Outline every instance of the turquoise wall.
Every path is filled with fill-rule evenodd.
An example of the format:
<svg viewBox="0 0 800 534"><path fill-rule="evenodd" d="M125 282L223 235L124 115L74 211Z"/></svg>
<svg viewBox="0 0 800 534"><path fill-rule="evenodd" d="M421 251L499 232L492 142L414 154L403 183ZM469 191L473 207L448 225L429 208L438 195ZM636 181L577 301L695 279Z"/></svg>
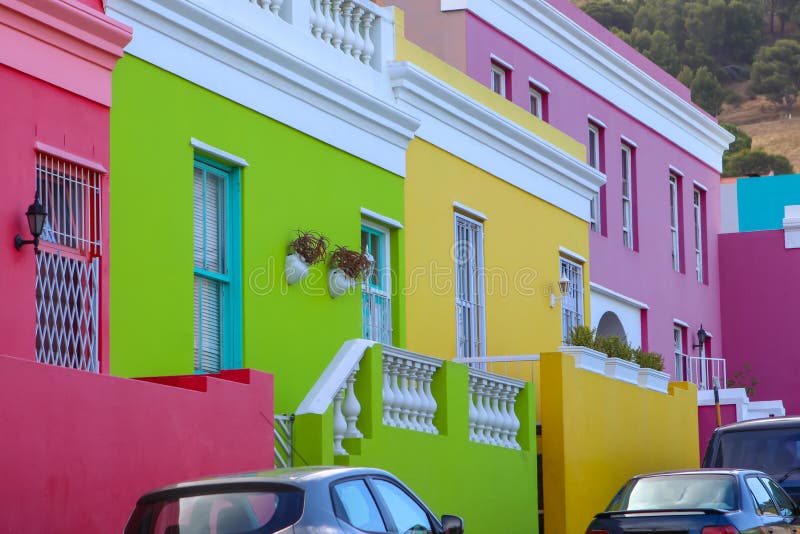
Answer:
<svg viewBox="0 0 800 534"><path fill-rule="evenodd" d="M380 345L365 351L355 385L356 395L362 407L357 426L364 435L364 439L344 439L343 446L350 454L346 456L333 456L333 420L331 408L324 415L299 415L295 424L295 465L325 465L370 466L388 470L406 482L438 515L455 513L464 519L466 533L534 534L538 533L538 501L535 392L533 384L528 383L518 396L515 411L521 424L517 438L522 450L515 450L469 441L469 379L467 366L446 361L434 377L431 390L439 406L434 422L440 433L436 435L385 426L382 422L382 356Z"/></svg>
<svg viewBox="0 0 800 534"><path fill-rule="evenodd" d="M111 268L110 310L111 374L125 376L191 374L193 370L193 263L192 174L194 150L190 143L191 137L245 159L250 165L241 171L242 204L243 366L275 373L275 411L294 411L344 341L361 336L361 291L332 300L327 293L327 266L315 266L305 281L288 288L282 273L288 244L297 229L311 229L329 236L333 243L360 249L361 207L403 221L403 179L128 55L119 61L113 76L113 106L111 116L111 206L110 210ZM397 280L403 280L404 250L401 230L393 233L392 260ZM395 345L404 346L405 332L403 321L395 321ZM394 317L405 317L403 295L394 295Z"/></svg>
<svg viewBox="0 0 800 534"><path fill-rule="evenodd" d="M737 180L739 231L743 232L752 231L783 229L784 205L800 205L800 174L785 175L743 178Z"/></svg>

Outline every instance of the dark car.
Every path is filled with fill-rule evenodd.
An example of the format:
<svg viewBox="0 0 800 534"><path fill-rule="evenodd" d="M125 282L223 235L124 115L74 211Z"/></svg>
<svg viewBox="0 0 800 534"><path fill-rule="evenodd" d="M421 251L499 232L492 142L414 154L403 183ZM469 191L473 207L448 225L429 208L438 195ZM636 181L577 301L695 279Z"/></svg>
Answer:
<svg viewBox="0 0 800 534"><path fill-rule="evenodd" d="M604 512L597 514L587 529L587 534L657 533L670 534L751 534L760 533L787 534L800 532L800 512L792 500L772 478L760 471L732 469L700 469L649 474L636 476L624 485Z"/></svg>
<svg viewBox="0 0 800 534"><path fill-rule="evenodd" d="M746 421L727 425L718 428L714 431L706 449L702 466L712 468L720 467L754 469L766 472L779 482L796 503L800 504L800 417L781 417Z"/></svg>
<svg viewBox="0 0 800 534"><path fill-rule="evenodd" d="M124 530L124 534L312 534L377 532L382 533L400 533L463 534L463 522L460 517L444 515L440 522L423 502L404 484L388 472L367 468L316 467L312 468L279 469L257 473L228 476L183 483L149 492L140 498Z"/></svg>

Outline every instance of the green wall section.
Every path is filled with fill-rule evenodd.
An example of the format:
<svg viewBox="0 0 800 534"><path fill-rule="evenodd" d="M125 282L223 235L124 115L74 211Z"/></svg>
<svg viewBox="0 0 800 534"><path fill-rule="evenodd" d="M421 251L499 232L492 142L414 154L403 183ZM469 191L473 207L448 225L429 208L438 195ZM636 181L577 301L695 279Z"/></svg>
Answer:
<svg viewBox="0 0 800 534"><path fill-rule="evenodd" d="M361 207L403 221L403 179L127 54L117 65L113 75L113 105L111 115L111 289L111 374L123 376L175 375L193 373L193 263L192 172L194 152L191 137L245 159L249 164L241 173L242 199L243 366L275 373L276 412L294 411L345 340L361 336L361 290L332 300L327 293L327 266L315 266L305 281L288 288L282 272L288 244L297 229L316 230L330 237L333 243L360 249ZM392 258L395 281L404 279L404 251L402 231L393 231ZM395 293L393 303L395 317L405 317L403 295ZM405 345L404 321L395 321L395 345Z"/></svg>
<svg viewBox="0 0 800 534"><path fill-rule="evenodd" d="M432 391L438 404L437 415L434 422L441 434L435 435L385 426L382 422L382 357L380 345L365 352L355 384L357 398L363 407L357 425L364 435L364 439L345 439L343 445L350 455L332 457L333 426L331 408L324 415L302 415L297 417L295 429L295 465L330 463L333 458L336 464L354 466L378 466L395 474L405 482L438 514L455 514L464 518L466 531L475 533L534 534L538 532L535 396L533 385L529 383L518 397L515 409L522 426L517 439L523 450L513 450L469 441L469 391L468 368L448 361L434 376Z"/></svg>

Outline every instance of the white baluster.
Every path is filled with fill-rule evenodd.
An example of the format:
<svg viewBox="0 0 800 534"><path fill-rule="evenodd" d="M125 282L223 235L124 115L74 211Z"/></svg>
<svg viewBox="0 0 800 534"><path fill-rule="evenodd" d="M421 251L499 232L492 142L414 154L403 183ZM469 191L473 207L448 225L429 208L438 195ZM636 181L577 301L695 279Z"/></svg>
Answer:
<svg viewBox="0 0 800 534"><path fill-rule="evenodd" d="M490 403L491 425L491 442L495 445L502 445L502 441L500 438L504 422L499 407L500 384L492 384L491 389Z"/></svg>
<svg viewBox="0 0 800 534"><path fill-rule="evenodd" d="M404 359L397 359L399 364L398 371L399 379L398 379L400 395L401 395L400 408L400 428L411 428L411 424L409 418L411 408L413 401L409 391L408 376L409 371L407 361Z"/></svg>
<svg viewBox="0 0 800 534"><path fill-rule="evenodd" d="M393 396L393 402L391 412L391 425L393 426L402 428L401 417L403 398L399 382L400 378L399 373L399 363L398 358L390 357L391 363L391 384Z"/></svg>
<svg viewBox="0 0 800 534"><path fill-rule="evenodd" d="M364 48L361 55L361 61L365 64L369 64L375 51L375 45L371 35L372 24L375 19L375 14L368 12L363 15L362 22L363 30Z"/></svg>
<svg viewBox="0 0 800 534"><path fill-rule="evenodd" d="M521 425L520 421L516 415L515 408L516 399L520 391L520 389L516 387L512 388L509 394L510 403L509 408L509 413L511 417L511 422L509 432L509 440L512 448L519 450L522 448L517 441L516 437Z"/></svg>
<svg viewBox="0 0 800 534"><path fill-rule="evenodd" d="M311 11L310 18L311 33L315 38L320 39L322 35L325 23L324 12L324 8L322 4L324 4L324 0L310 0L312 9Z"/></svg>
<svg viewBox="0 0 800 534"><path fill-rule="evenodd" d="M390 357L383 355L383 423L386 425L391 426L391 411L394 401L394 397L391 386L390 371Z"/></svg>
<svg viewBox="0 0 800 534"><path fill-rule="evenodd" d="M409 410L409 417L410 429L419 431L423 429L420 418L421 410L423 404L422 399L419 393L419 382L418 378L419 364L415 362L408 361L408 391L410 399Z"/></svg>
<svg viewBox="0 0 800 534"><path fill-rule="evenodd" d="M425 367L424 386L424 390L427 407L426 410L426 417L425 421L426 431L434 434L438 434L438 430L435 426L433 422L438 406L431 390L431 385L436 368L430 365Z"/></svg>
<svg viewBox="0 0 800 534"><path fill-rule="evenodd" d="M488 417L485 408L485 391L482 378L477 380L476 387L476 410L477 414L475 427L476 439L479 443L487 443L488 441L486 437L486 428Z"/></svg>
<svg viewBox="0 0 800 534"><path fill-rule="evenodd" d="M512 444L509 438L512 422L512 420L508 408L510 400L510 394L511 386L507 385L501 384L499 402L499 408L501 419L501 424L499 437L500 441L500 446L511 448Z"/></svg>
<svg viewBox="0 0 800 534"><path fill-rule="evenodd" d="M342 41L344 37L345 31L341 21L341 8L343 0L331 0L331 24L332 28L331 35L331 44L335 49L340 50ZM327 29L327 23L326 25L326 31Z"/></svg>
<svg viewBox="0 0 800 534"><path fill-rule="evenodd" d="M322 38L326 44L331 44L331 40L334 32L335 26L332 11L332 4L331 0L322 0L321 5L321 12L323 21L322 24L323 29Z"/></svg>
<svg viewBox="0 0 800 534"><path fill-rule="evenodd" d="M343 386L336 395L334 399L333 408L333 436L334 438L333 451L335 455L348 455L347 451L342 446L342 441L347 427L347 423L342 411L342 401L345 393L345 389Z"/></svg>
<svg viewBox="0 0 800 534"><path fill-rule="evenodd" d="M272 0L270 5L269 8L271 12L275 15L278 15L279 12L284 0Z"/></svg>
<svg viewBox="0 0 800 534"><path fill-rule="evenodd" d="M355 394L354 385L356 378L356 374L359 369L358 363L355 368L348 377L346 381L346 394L342 408L343 414L347 423L347 425L344 436L350 438L360 438L364 436L358 429L356 424L361 411L361 406Z"/></svg>
<svg viewBox="0 0 800 534"><path fill-rule="evenodd" d="M354 42L354 35L352 27L352 12L355 5L352 0L345 0L342 4L342 20L344 33L341 48L346 55L350 55Z"/></svg>
<svg viewBox="0 0 800 534"><path fill-rule="evenodd" d="M477 379L470 375L469 380L469 439L476 442L478 441L476 428L478 416L476 401L477 392L476 388L477 384Z"/></svg>
<svg viewBox="0 0 800 534"><path fill-rule="evenodd" d="M361 34L361 20L364 13L364 9L360 7L356 7L353 11L352 20L353 36L354 34L353 43L353 47L351 53L352 56L359 61L364 47L364 40Z"/></svg>

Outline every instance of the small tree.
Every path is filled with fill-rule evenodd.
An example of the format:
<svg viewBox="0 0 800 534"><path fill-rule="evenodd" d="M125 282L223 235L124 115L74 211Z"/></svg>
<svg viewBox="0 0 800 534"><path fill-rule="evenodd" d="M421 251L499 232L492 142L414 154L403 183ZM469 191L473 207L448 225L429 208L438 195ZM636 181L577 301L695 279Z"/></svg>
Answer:
<svg viewBox="0 0 800 534"><path fill-rule="evenodd" d="M750 87L753 92L766 96L771 102L783 107L787 117L791 117L791 113L800 91L800 45L797 41L786 39L777 40L774 46L766 46L761 48L756 55L752 66Z"/></svg>
<svg viewBox="0 0 800 534"><path fill-rule="evenodd" d="M778 174L793 174L793 167L789 161L785 156L773 154L769 154L761 150L751 150L745 149L732 154L728 156L723 157L723 176L740 176Z"/></svg>

